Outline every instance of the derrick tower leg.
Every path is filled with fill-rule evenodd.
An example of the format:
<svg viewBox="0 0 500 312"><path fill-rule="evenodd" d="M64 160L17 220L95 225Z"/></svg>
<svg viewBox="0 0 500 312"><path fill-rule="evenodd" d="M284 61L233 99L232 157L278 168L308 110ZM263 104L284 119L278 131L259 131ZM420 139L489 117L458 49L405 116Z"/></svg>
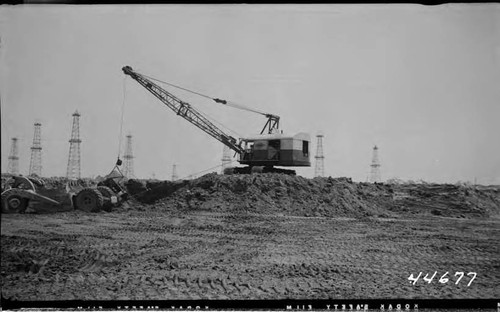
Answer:
<svg viewBox="0 0 500 312"><path fill-rule="evenodd" d="M323 144L323 135L318 133L317 138L317 149L315 158L316 162L315 167L315 172L314 176L317 177L323 177L324 175L324 165Z"/></svg>
<svg viewBox="0 0 500 312"><path fill-rule="evenodd" d="M81 166L80 150L80 146L81 142L79 132L79 119L81 115L76 110L73 115L72 132L71 134L69 154L67 168L67 172L66 177L69 179L79 179L81 176L81 171L80 164Z"/></svg>
<svg viewBox="0 0 500 312"><path fill-rule="evenodd" d="M127 143L125 153L123 157L124 157L124 169L123 174L127 179L131 179L135 178L134 169L133 159L134 159L132 148L132 134L131 136L130 134L126 136L127 140Z"/></svg>
<svg viewBox="0 0 500 312"><path fill-rule="evenodd" d="M7 172L13 175L18 175L19 173L19 166L18 145L18 139L16 138L12 138L10 156L9 154L8 161L8 167Z"/></svg>
<svg viewBox="0 0 500 312"><path fill-rule="evenodd" d="M31 149L31 155L29 173L30 176L36 176L41 177L42 165L42 161L41 130L41 122L35 122L34 127L34 132L33 143Z"/></svg>
<svg viewBox="0 0 500 312"><path fill-rule="evenodd" d="M372 162L370 166L371 168L370 178L370 182L374 183L377 182L381 182L380 164L378 154L378 147L376 146L375 145L373 149Z"/></svg>

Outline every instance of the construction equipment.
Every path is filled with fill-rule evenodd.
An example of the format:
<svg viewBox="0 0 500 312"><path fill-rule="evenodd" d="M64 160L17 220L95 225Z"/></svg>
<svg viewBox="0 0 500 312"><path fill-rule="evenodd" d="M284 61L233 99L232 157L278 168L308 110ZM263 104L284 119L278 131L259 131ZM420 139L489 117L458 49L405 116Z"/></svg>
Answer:
<svg viewBox="0 0 500 312"><path fill-rule="evenodd" d="M96 187L87 187L82 189L74 196L73 203L75 209L77 209L89 212L98 212L102 210L109 212L115 207L119 206L128 199L128 195L120 185L112 178L108 178L103 181L98 183Z"/></svg>
<svg viewBox="0 0 500 312"><path fill-rule="evenodd" d="M13 176L8 180L6 181L5 186L2 186L1 200L2 206L2 213L22 213L26 211L29 205L30 201L34 201L54 206L61 206L64 200L59 199L59 201L47 196L47 192L44 192L45 188L44 181L36 178L29 178L21 176Z"/></svg>
<svg viewBox="0 0 500 312"><path fill-rule="evenodd" d="M256 136L237 139L225 133L189 104L181 100L171 93L165 90L152 80L158 80L136 72L129 66L121 68L125 74L131 77L155 96L170 109L234 151L238 156L238 162L248 166L244 167L231 168L224 173L239 173L272 172L291 174L295 174L294 170L275 168L275 166L294 167L311 165L309 156L310 136L306 133L299 133L292 136L283 134L279 129L279 116L259 111L216 98L212 98L190 90L170 84L175 87L209 98L217 103L242 109L263 115L268 119L260 134Z"/></svg>
<svg viewBox="0 0 500 312"><path fill-rule="evenodd" d="M113 207L117 207L127 199L128 195L115 179L115 177L109 177L93 187L87 187L77 180L72 180L65 183L45 183L44 180L32 177L12 176L6 183L5 187L2 187L1 199L2 213L49 212L54 212L69 211L75 209L82 210L88 212L111 211Z"/></svg>

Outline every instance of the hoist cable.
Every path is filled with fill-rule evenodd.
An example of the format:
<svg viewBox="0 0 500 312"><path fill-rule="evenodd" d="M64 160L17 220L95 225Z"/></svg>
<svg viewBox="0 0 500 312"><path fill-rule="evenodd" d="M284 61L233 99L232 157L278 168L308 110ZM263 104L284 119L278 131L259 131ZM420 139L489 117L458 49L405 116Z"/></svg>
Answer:
<svg viewBox="0 0 500 312"><path fill-rule="evenodd" d="M176 88L204 97L213 100L217 100L211 97L191 90L172 84L152 77L146 75L140 74L143 76L149 79L154 80L158 82L163 83ZM204 114L211 122L215 123L221 127L241 137L241 134L225 126L219 122L214 118L205 112L200 110L198 107L197 110L198 110Z"/></svg>
<svg viewBox="0 0 500 312"><path fill-rule="evenodd" d="M202 113L203 113L204 117L206 118L213 123L216 124L227 131L232 132L232 133L238 135L236 136L242 137L242 135L241 134L217 121L217 120L210 115L203 111L198 108L196 109Z"/></svg>
<svg viewBox="0 0 500 312"><path fill-rule="evenodd" d="M142 74L141 75L149 79L168 85L185 91L194 94L210 99L218 103L236 108L252 112L266 116L271 115L272 115L246 106L234 103L235 102L220 99L209 96L180 86L167 82L158 79Z"/></svg>
<svg viewBox="0 0 500 312"><path fill-rule="evenodd" d="M121 114L121 118L120 129L119 140L118 155L118 159L120 159L121 148L122 142L122 137L124 120L124 116L126 92L126 77L124 77L123 82L123 96Z"/></svg>
<svg viewBox="0 0 500 312"><path fill-rule="evenodd" d="M198 92L172 84L155 78L142 74L141 75L147 78L164 84L189 92L209 99L214 100L213 98L207 95L202 94Z"/></svg>

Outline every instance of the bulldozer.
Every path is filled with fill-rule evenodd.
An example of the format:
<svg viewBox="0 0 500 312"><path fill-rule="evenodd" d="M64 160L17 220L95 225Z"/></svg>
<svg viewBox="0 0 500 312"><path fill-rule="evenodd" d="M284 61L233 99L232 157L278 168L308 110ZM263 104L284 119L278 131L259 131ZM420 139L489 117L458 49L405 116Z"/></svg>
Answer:
<svg viewBox="0 0 500 312"><path fill-rule="evenodd" d="M44 213L70 211L75 209L90 212L98 212L102 210L109 212L115 207L119 206L128 199L128 194L117 181L117 177L109 176L105 179L94 186L90 186L82 180L58 181L48 181L35 177L27 177L14 175L5 181L5 185L2 185L1 202L1 209L2 213Z"/></svg>

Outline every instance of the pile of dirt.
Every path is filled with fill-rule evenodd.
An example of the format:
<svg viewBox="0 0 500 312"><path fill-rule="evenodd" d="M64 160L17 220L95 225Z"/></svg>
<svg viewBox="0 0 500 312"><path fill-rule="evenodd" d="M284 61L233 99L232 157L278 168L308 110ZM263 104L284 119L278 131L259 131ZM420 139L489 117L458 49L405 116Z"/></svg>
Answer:
<svg viewBox="0 0 500 312"><path fill-rule="evenodd" d="M454 217L486 217L500 214L500 186L494 186L489 187L481 186L476 186L461 184L425 184L403 184L394 186L395 192L393 199L399 211L410 212L423 212L441 216Z"/></svg>
<svg viewBox="0 0 500 312"><path fill-rule="evenodd" d="M189 181L185 180L178 181L174 182L168 181L145 181L130 179L125 184L127 191L131 196L137 200L142 203L150 204L155 202L160 199L167 197L171 195L179 189L189 184Z"/></svg>
<svg viewBox="0 0 500 312"><path fill-rule="evenodd" d="M124 185L130 195L138 197L141 194L149 190L145 185L144 183L138 180L132 179L127 180Z"/></svg>
<svg viewBox="0 0 500 312"><path fill-rule="evenodd" d="M142 203L153 204L150 209L185 210L200 210L214 212L239 212L273 214L313 217L353 217L357 218L370 216L387 217L395 217L401 214L426 214L456 217L486 217L500 214L500 187L478 189L470 186L443 184L402 184L356 183L348 178L321 177L312 179L282 174L222 175L211 173L197 179L174 182L167 181L144 184L140 187L134 181L135 189L130 188L129 192Z"/></svg>

